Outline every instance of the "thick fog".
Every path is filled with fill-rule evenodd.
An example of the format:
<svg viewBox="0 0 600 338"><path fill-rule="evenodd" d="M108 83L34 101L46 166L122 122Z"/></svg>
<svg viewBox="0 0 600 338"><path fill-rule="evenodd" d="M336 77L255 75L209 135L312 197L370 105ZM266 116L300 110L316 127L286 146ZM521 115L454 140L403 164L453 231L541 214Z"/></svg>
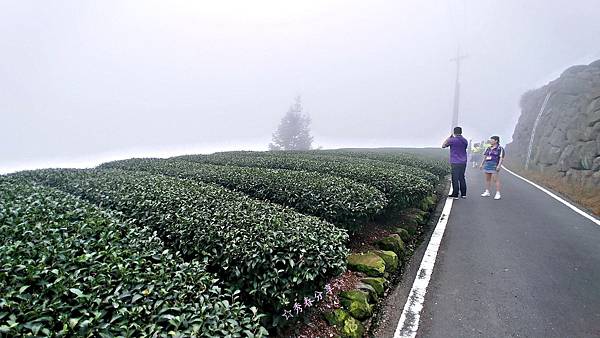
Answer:
<svg viewBox="0 0 600 338"><path fill-rule="evenodd" d="M519 114L518 101L521 94L558 76L566 67L600 58L600 4L597 0L397 1L258 1L23 1L0 1L0 170L59 165L86 165L110 158L240 149L266 150L272 133L297 94L302 96L305 111L311 115L315 147L439 146L450 131L456 65L449 60L456 56L458 44L467 57L462 64L460 120L467 138L479 139L498 133L503 141L509 139Z"/></svg>

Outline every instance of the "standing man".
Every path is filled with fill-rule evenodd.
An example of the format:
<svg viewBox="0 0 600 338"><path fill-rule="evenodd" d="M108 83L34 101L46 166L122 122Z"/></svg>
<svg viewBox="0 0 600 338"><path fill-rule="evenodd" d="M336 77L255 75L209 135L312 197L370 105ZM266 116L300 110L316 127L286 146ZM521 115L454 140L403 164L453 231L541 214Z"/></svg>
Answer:
<svg viewBox="0 0 600 338"><path fill-rule="evenodd" d="M462 135L462 127L455 127L451 136L443 143L442 148L450 147L450 162L452 169L452 193L448 196L458 200L459 194L461 198L466 198L467 189L466 185L465 174L467 163L467 152L468 142Z"/></svg>

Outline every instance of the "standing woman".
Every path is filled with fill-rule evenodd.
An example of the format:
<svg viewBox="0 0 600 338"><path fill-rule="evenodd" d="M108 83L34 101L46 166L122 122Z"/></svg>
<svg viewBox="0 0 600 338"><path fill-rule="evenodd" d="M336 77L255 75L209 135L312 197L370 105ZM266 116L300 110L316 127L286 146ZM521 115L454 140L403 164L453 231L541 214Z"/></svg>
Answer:
<svg viewBox="0 0 600 338"><path fill-rule="evenodd" d="M490 192L492 179L495 181L496 189L496 193L494 199L497 200L501 199L499 173L505 154L504 148L500 146L500 140L498 136L492 136L489 141L491 145L485 150L483 159L480 165L480 169L483 169L485 176L485 180L486 190L480 195L483 197L487 197L491 196Z"/></svg>

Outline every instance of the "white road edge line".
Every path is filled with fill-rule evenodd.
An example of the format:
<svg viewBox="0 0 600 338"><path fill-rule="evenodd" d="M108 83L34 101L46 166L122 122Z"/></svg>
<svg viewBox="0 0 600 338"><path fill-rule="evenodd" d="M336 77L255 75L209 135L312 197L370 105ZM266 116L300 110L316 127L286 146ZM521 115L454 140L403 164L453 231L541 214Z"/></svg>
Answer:
<svg viewBox="0 0 600 338"><path fill-rule="evenodd" d="M600 221L596 218L563 199L547 189L519 175L513 172L507 168L503 165L501 167L511 174L530 184L557 200L571 209L577 213L595 223L596 225L600 225Z"/></svg>
<svg viewBox="0 0 600 338"><path fill-rule="evenodd" d="M453 203L453 198L447 198L441 215L431 237L425 253L414 281L393 338L412 338L416 336L419 326L420 314L422 310L428 285L431 278L438 251L450 214Z"/></svg>

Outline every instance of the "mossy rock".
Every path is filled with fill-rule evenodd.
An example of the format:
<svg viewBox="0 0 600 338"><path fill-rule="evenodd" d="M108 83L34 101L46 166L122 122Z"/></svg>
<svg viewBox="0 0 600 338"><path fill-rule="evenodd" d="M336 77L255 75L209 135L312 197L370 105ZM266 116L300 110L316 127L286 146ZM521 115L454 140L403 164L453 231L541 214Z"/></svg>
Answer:
<svg viewBox="0 0 600 338"><path fill-rule="evenodd" d="M348 317L345 321L341 329L340 329L342 337L347 338L362 338L365 332L365 329L361 322L352 317Z"/></svg>
<svg viewBox="0 0 600 338"><path fill-rule="evenodd" d="M428 211L432 209L436 204L435 200L433 196L429 196L427 197L426 197L422 200L420 205L420 209L424 211Z"/></svg>
<svg viewBox="0 0 600 338"><path fill-rule="evenodd" d="M365 292L358 290L349 290L347 291L342 291L339 293L339 297L351 300L365 301L366 302L368 298L368 296Z"/></svg>
<svg viewBox="0 0 600 338"><path fill-rule="evenodd" d="M400 227L396 229L395 230L395 234L396 232L399 236L400 234L401 239L405 242L409 241L411 239L411 235L408 230Z"/></svg>
<svg viewBox="0 0 600 338"><path fill-rule="evenodd" d="M397 270L399 263L398 255L395 252L391 251L380 250L376 250L372 252L374 253L383 259L385 263L385 270L388 272L393 272Z"/></svg>
<svg viewBox="0 0 600 338"><path fill-rule="evenodd" d="M344 291L339 294L340 298L340 302L349 313L353 317L360 320L364 320L368 318L372 315L372 308L368 301L369 297L368 293L358 290L352 290L348 291Z"/></svg>
<svg viewBox="0 0 600 338"><path fill-rule="evenodd" d="M373 253L367 253L363 254L353 254L349 255L347 259L348 263L348 268L352 271L362 272L370 276L374 277L383 276L385 269L385 262L382 258L377 255Z"/></svg>
<svg viewBox="0 0 600 338"><path fill-rule="evenodd" d="M363 291L367 293L369 297L368 301L371 303L377 303L379 300L379 296L377 292L371 285L364 283L361 282L356 285L356 288L361 291Z"/></svg>
<svg viewBox="0 0 600 338"><path fill-rule="evenodd" d="M416 235L418 227L416 224L409 223L405 223L401 225L400 226L398 229L402 229L406 230L411 237Z"/></svg>
<svg viewBox="0 0 600 338"><path fill-rule="evenodd" d="M361 278L361 282L369 285L373 287L373 288L380 297L384 294L385 288L386 279L381 277L367 277L362 279Z"/></svg>
<svg viewBox="0 0 600 338"><path fill-rule="evenodd" d="M324 315L329 324L338 328L342 338L360 338L364 336L365 329L361 322L354 318L349 315L345 310L341 309L336 309L333 311L329 312Z"/></svg>
<svg viewBox="0 0 600 338"><path fill-rule="evenodd" d="M427 223L427 220L429 213L425 211L415 208L411 209L409 209L404 215L404 217L406 221L406 223L410 224L419 225L423 225Z"/></svg>
<svg viewBox="0 0 600 338"><path fill-rule="evenodd" d="M408 226L413 227L417 227L420 225L418 219L413 215L404 215L403 218L403 225L400 227L407 228Z"/></svg>
<svg viewBox="0 0 600 338"><path fill-rule="evenodd" d="M329 325L334 326L340 328L343 326L344 322L349 316L349 315L345 310L341 309L336 309L333 311L325 313L325 318L329 324Z"/></svg>
<svg viewBox="0 0 600 338"><path fill-rule="evenodd" d="M404 254L405 248L404 243L401 238L399 234L393 234L380 240L376 242L377 245L380 249L395 252L401 258Z"/></svg>

